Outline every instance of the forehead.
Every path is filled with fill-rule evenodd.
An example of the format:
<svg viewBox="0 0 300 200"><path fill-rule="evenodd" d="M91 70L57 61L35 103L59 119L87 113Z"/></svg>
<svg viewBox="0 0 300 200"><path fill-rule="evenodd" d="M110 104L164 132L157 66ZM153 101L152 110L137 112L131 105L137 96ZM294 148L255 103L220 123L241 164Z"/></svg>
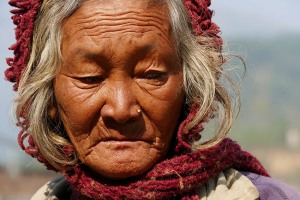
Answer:
<svg viewBox="0 0 300 200"><path fill-rule="evenodd" d="M111 56L116 55L121 52L132 52L138 49L149 49L148 47L154 51L160 49L164 49L165 52L167 48L173 49L174 43L169 18L167 6L165 4L152 2L151 4L146 1L127 0L119 1L115 1L89 0L91 1L86 1L66 20L63 26L63 36L62 45L61 45L63 57L67 56L72 58L75 55L83 55L79 52L82 50L90 52L95 55ZM156 50L153 49L154 46Z"/></svg>
<svg viewBox="0 0 300 200"><path fill-rule="evenodd" d="M125 4L125 5L128 4L129 0L84 0L83 3L83 4L89 2L99 2L103 5L117 5L115 4L121 5L121 6ZM166 0L132 0L136 5L137 3L143 5L145 7L147 7L157 5L159 6L164 5L166 4Z"/></svg>
<svg viewBox="0 0 300 200"><path fill-rule="evenodd" d="M168 10L164 0L88 0L83 2L79 8L68 18L65 21L63 26L64 32L64 36L72 36L76 32L83 31L81 30L87 31L89 29L95 31L96 28L100 31L101 27L109 27L112 29L120 29L121 26L131 25L136 27L149 26L153 25L157 28L163 28L169 30Z"/></svg>

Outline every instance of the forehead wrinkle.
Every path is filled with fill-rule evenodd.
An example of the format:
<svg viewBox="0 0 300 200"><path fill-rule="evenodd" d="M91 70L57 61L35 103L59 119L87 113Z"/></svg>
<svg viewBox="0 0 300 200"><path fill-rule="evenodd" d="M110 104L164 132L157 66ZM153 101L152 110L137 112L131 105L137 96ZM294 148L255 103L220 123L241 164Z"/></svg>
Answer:
<svg viewBox="0 0 300 200"><path fill-rule="evenodd" d="M86 35L98 35L111 32L126 32L141 33L148 31L153 27L157 28L161 32L169 32L170 28L169 21L167 15L162 15L161 12L143 13L136 11L132 11L111 13L107 13L104 11L95 11L88 14L83 15L74 19L72 24L65 23L65 26L69 26L70 30L66 35L72 35L75 33ZM83 31L85 33L80 33Z"/></svg>
<svg viewBox="0 0 300 200"><path fill-rule="evenodd" d="M141 0L145 8L148 8L152 6L161 6L166 4L166 0ZM119 2L124 3L124 0L86 0L82 3L84 4L88 2L101 2L103 4L111 4L111 2Z"/></svg>
<svg viewBox="0 0 300 200"><path fill-rule="evenodd" d="M99 58L102 54L101 52L94 52L89 49L86 49L84 48L79 47L74 50L75 54L77 57L89 60L95 60ZM157 42L152 42L154 43L150 43L144 44L136 48L137 51L138 49L138 52L144 52L146 53L153 52L158 45L157 46Z"/></svg>
<svg viewBox="0 0 300 200"><path fill-rule="evenodd" d="M79 59L80 62L84 61L87 62L92 62L101 63L101 68L106 68L104 69L109 70L105 67L112 65L111 58L107 57L107 55L102 51L106 51L103 49L101 49L97 51L92 51L94 50L79 47L73 50L75 56L73 58L71 62ZM127 62L131 59L134 59L134 63L144 59L146 56L151 54L156 51L157 46L158 46L156 42L151 43L143 44L136 46L134 49L130 50L137 53L135 53L129 54L128 61L126 58L121 60L124 62L123 64Z"/></svg>

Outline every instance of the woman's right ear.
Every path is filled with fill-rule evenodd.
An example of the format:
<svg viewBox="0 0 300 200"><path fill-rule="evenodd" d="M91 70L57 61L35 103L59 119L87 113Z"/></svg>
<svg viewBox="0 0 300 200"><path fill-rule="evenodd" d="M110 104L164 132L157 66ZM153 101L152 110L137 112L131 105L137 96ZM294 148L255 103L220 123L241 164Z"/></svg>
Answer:
<svg viewBox="0 0 300 200"><path fill-rule="evenodd" d="M49 119L53 122L55 122L59 121L59 117L57 105L55 98L54 101L53 99L50 106L49 104L48 111L48 115Z"/></svg>
<svg viewBox="0 0 300 200"><path fill-rule="evenodd" d="M58 108L55 100L53 100L51 104L48 108L48 121L49 125L53 132L58 133L61 135L63 135L65 132L59 116Z"/></svg>

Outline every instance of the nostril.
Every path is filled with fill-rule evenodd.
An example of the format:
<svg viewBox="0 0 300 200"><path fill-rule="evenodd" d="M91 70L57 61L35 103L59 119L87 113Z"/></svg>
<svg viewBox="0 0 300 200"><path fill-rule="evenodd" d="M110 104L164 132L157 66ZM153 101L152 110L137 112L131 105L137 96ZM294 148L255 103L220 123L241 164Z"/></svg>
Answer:
<svg viewBox="0 0 300 200"><path fill-rule="evenodd" d="M129 122L134 121L138 119L142 113L142 109L139 108L139 106L135 106L135 105L127 107L127 108L120 106L104 105L101 110L101 116L103 119L103 120L111 123L113 122L120 123L120 124Z"/></svg>
<svg viewBox="0 0 300 200"><path fill-rule="evenodd" d="M107 119L107 120L113 117L114 113L112 112L114 112L112 107L108 105L104 105L101 109L101 116L103 119Z"/></svg>

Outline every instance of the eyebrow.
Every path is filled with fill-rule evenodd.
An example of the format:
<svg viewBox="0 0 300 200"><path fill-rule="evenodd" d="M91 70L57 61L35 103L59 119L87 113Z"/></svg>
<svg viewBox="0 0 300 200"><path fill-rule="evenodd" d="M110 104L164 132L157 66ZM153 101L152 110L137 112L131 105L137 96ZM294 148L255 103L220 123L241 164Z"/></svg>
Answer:
<svg viewBox="0 0 300 200"><path fill-rule="evenodd" d="M89 60L94 60L100 57L99 56L99 55L89 52L81 48L79 48L75 50L76 52L76 56L83 58L85 58Z"/></svg>
<svg viewBox="0 0 300 200"><path fill-rule="evenodd" d="M76 56L77 56L84 59L91 60L106 59L105 57L100 54L89 52L89 51L82 48L77 48L75 51ZM155 42L153 43L144 45L140 47L138 47L138 51L141 52L145 52L143 55L153 51L157 46L157 43Z"/></svg>

